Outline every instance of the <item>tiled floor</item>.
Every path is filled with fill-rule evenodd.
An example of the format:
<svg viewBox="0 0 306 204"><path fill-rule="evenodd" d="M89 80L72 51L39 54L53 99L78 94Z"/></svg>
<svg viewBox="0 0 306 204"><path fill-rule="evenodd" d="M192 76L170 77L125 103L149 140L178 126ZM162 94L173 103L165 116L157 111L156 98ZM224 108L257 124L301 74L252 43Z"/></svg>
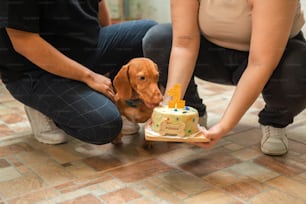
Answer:
<svg viewBox="0 0 306 204"><path fill-rule="evenodd" d="M138 135L124 138L124 145L120 146L107 145L101 146L88 145L72 139L66 144L52 146L39 143L33 138L21 104L11 98L1 84L0 93L0 203L84 203L88 204L103 203L128 203L132 204L161 203L251 203L267 204L272 203L306 203L306 112L301 113L296 119L295 123L288 127L290 151L287 155L280 157L272 157L263 155L259 148L259 144L261 136L257 121L257 114L264 104L260 98L243 118L237 127L212 149L207 150L183 143L168 143L156 142L153 149L149 150L142 149L143 137L143 130ZM200 81L201 94L208 106L209 126L218 120L227 104L233 91L233 87L222 86Z"/></svg>

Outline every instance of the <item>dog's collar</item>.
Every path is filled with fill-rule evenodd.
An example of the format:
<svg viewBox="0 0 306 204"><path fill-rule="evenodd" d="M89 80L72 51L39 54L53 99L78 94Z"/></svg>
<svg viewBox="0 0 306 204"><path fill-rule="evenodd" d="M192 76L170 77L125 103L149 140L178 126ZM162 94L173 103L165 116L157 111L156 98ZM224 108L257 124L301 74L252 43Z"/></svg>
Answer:
<svg viewBox="0 0 306 204"><path fill-rule="evenodd" d="M139 105L142 105L143 103L144 102L140 99L139 98L135 99L129 99L125 100L126 105L128 105L130 107L135 108ZM127 71L127 75L128 81L132 89L132 92L138 93L132 88L130 81L129 68L128 66Z"/></svg>
<svg viewBox="0 0 306 204"><path fill-rule="evenodd" d="M125 103L130 107L136 108L137 106L143 104L143 101L140 99L127 99L129 100L125 100Z"/></svg>

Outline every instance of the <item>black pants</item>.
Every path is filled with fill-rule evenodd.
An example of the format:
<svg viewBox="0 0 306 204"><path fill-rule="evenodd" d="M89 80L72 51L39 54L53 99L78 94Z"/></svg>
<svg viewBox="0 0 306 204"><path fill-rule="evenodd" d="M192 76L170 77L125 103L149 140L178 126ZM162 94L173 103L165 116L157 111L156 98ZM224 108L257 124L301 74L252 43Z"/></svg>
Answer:
<svg viewBox="0 0 306 204"><path fill-rule="evenodd" d="M306 43L302 33L289 40L284 53L278 66L264 88L262 94L264 100L266 104L264 108L259 115L259 123L263 125L268 125L280 128L284 127L293 122L294 117L305 109L306 105ZM211 43L202 36L199 54L195 68L194 75L204 80L227 85L236 85L247 66L249 53L247 52L224 48ZM160 84L165 87L167 82L168 66L172 41L172 29L171 24L161 24L153 27L148 31L143 41L144 55L152 59L158 64L160 72ZM206 113L206 108L198 94L197 87L193 77L192 77L184 97L187 105L194 107L198 110L200 116Z"/></svg>

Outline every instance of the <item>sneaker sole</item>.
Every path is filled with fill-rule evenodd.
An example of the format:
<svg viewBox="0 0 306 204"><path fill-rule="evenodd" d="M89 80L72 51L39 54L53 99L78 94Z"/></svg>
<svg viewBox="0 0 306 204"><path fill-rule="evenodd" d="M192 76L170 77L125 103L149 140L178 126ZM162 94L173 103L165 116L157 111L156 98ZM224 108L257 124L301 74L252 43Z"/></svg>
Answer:
<svg viewBox="0 0 306 204"><path fill-rule="evenodd" d="M262 148L261 149L261 150L264 154L274 156L280 156L285 154L288 153L288 150L287 150L283 152L271 152L266 150Z"/></svg>
<svg viewBox="0 0 306 204"><path fill-rule="evenodd" d="M69 142L67 140L63 141L55 141L45 140L41 138L37 137L34 136L37 141L44 144L53 145L61 144Z"/></svg>

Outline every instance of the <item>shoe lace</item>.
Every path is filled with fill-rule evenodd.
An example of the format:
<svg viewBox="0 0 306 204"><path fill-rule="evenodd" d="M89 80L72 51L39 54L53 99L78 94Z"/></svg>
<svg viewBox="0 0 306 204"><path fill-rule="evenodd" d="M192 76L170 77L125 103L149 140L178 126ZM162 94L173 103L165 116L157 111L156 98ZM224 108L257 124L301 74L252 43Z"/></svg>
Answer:
<svg viewBox="0 0 306 204"><path fill-rule="evenodd" d="M266 128L265 126L265 130L264 128L267 137L271 137L271 136L275 138L277 137L278 138L282 138L282 136L286 134L285 131L285 129L283 128L275 128L268 126Z"/></svg>
<svg viewBox="0 0 306 204"><path fill-rule="evenodd" d="M46 127L46 131L49 131L53 129L55 125L54 124L53 120L43 114L42 115L42 120L41 122L44 127Z"/></svg>

